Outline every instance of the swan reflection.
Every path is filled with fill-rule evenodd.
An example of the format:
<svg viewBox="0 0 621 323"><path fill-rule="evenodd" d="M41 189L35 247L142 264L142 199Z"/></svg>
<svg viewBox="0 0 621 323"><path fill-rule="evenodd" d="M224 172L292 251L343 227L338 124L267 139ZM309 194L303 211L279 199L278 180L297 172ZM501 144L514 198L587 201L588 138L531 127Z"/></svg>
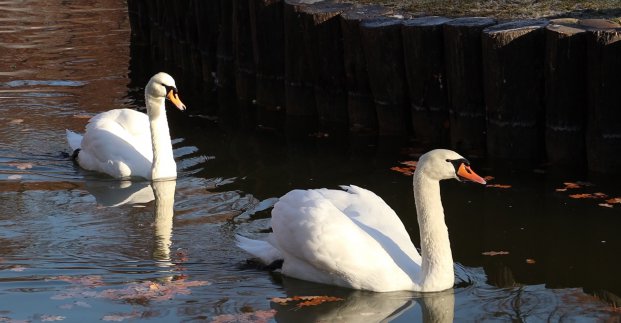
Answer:
<svg viewBox="0 0 621 323"><path fill-rule="evenodd" d="M118 207L124 205L137 205L144 204L154 201L154 239L155 247L153 253L153 259L157 261L159 266L169 267L173 265L171 262L170 253L171 242L173 227L174 203L174 198L176 186L176 180L160 180L162 181L144 182L122 181L86 181L86 188L90 194L94 196L98 204L107 207Z"/></svg>
<svg viewBox="0 0 621 323"><path fill-rule="evenodd" d="M315 306L298 307L294 305L282 305L272 302L271 307L277 310L275 318L278 322L378 322L404 321L413 322L453 322L455 302L454 291L450 289L445 291L429 293L404 292L396 292L380 293L346 289L338 287L317 284L286 277L282 277L284 287L287 297L314 295L325 295L342 298L342 301L330 302Z"/></svg>

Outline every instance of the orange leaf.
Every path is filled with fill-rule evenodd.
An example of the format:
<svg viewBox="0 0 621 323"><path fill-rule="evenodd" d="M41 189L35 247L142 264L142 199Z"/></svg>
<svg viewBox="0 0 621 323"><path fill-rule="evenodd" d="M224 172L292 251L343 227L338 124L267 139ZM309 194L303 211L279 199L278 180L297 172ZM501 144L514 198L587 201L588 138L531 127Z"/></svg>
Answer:
<svg viewBox="0 0 621 323"><path fill-rule="evenodd" d="M499 184L489 184L487 185L486 186L486 187L499 188L505 189L510 188L511 188L511 185Z"/></svg>
<svg viewBox="0 0 621 323"><path fill-rule="evenodd" d="M566 189L574 189L579 188L582 186L576 183L569 182L565 182L562 184L564 184Z"/></svg>
<svg viewBox="0 0 621 323"><path fill-rule="evenodd" d="M617 198L613 198L606 200L606 203L611 204L621 204L621 197L615 197Z"/></svg>
<svg viewBox="0 0 621 323"><path fill-rule="evenodd" d="M599 192L595 193L589 193L575 194L569 195L570 198L579 199L597 199L601 198L602 199L607 197L607 195L603 193Z"/></svg>
<svg viewBox="0 0 621 323"><path fill-rule="evenodd" d="M535 264L536 262L535 260L531 258L527 258L526 261L527 264Z"/></svg>
<svg viewBox="0 0 621 323"><path fill-rule="evenodd" d="M487 181L490 181L496 178L494 177L489 175L487 176L482 177Z"/></svg>
<svg viewBox="0 0 621 323"><path fill-rule="evenodd" d="M507 255L510 253L507 251L488 251L480 253L485 256L492 256L503 255Z"/></svg>
<svg viewBox="0 0 621 323"><path fill-rule="evenodd" d="M417 161L403 161L401 162L400 163L407 166L414 167L414 169L417 165Z"/></svg>
<svg viewBox="0 0 621 323"><path fill-rule="evenodd" d="M312 299L301 302L296 305L298 308L312 306L316 306L326 302L342 301L343 299L338 297L322 296L317 296L313 298Z"/></svg>
<svg viewBox="0 0 621 323"><path fill-rule="evenodd" d="M413 169L406 167L402 167L394 166L396 167L392 167L391 170L399 172L405 175L409 176L413 175Z"/></svg>

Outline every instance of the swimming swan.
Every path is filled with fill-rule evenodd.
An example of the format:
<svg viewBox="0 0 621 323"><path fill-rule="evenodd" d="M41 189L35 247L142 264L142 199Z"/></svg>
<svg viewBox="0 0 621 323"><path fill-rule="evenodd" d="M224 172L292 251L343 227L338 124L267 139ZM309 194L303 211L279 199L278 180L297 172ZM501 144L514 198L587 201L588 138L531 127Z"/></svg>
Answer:
<svg viewBox="0 0 621 323"><path fill-rule="evenodd" d="M440 193L439 181L445 179L463 179L485 184L485 180L471 170L469 162L465 158L450 150L437 149L420 156L413 178L413 186L421 244L421 255L415 248L404 226L394 211L379 197L371 191L353 185L343 187L344 191L327 189L293 190L282 197L273 207L271 223L273 231L265 240L254 240L237 235L237 245L266 264L275 264L282 260L282 274L304 280L356 289L384 292L402 290L428 292L450 289L454 283L453 261Z"/></svg>
<svg viewBox="0 0 621 323"><path fill-rule="evenodd" d="M69 144L74 151L74 157L77 163L84 169L105 173L116 178L124 178L139 177L147 179L169 179L176 178L176 164L173 157L172 147L165 108L165 99L169 100L180 110L187 109L179 98L174 79L168 74L161 72L152 77L145 88L145 99L147 110L147 114L130 109L116 109L101 113L90 119L83 136L69 130L66 131Z"/></svg>

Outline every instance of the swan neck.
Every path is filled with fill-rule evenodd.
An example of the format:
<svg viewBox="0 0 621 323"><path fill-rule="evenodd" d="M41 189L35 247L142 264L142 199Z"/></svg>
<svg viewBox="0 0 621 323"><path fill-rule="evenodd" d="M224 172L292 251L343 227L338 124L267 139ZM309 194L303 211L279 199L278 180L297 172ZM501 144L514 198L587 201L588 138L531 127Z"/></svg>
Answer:
<svg viewBox="0 0 621 323"><path fill-rule="evenodd" d="M440 192L440 185L438 180L431 179L422 172L415 172L413 185L414 187L414 195L416 204L417 216L420 232L422 267L422 274L420 278L420 284L423 290L441 290L451 288L454 282L454 275L453 262L448 231L445 221Z"/></svg>
<svg viewBox="0 0 621 323"><path fill-rule="evenodd" d="M173 156L172 147L165 107L165 103L164 98L157 98L147 95L146 96L147 113L149 118L153 155L151 174L151 179L176 178L176 165Z"/></svg>

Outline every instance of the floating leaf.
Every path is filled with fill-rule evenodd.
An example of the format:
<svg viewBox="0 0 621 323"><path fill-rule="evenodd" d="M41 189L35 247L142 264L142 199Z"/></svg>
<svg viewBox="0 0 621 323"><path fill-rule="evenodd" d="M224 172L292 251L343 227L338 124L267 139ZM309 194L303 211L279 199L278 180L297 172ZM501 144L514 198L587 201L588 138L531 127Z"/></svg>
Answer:
<svg viewBox="0 0 621 323"><path fill-rule="evenodd" d="M494 256L503 255L507 255L510 253L507 251L485 251L487 252L482 252L482 255L487 256Z"/></svg>
<svg viewBox="0 0 621 323"><path fill-rule="evenodd" d="M14 125L23 123L25 121L22 119L14 119L10 121L9 124L10 124Z"/></svg>
<svg viewBox="0 0 621 323"><path fill-rule="evenodd" d="M410 167L414 167L414 168L416 167L418 162L416 161L401 161L403 162L399 162L402 164Z"/></svg>
<svg viewBox="0 0 621 323"><path fill-rule="evenodd" d="M526 261L527 264L535 264L536 262L535 260L531 258L527 258Z"/></svg>
<svg viewBox="0 0 621 323"><path fill-rule="evenodd" d="M6 163L6 165L17 168L17 169L24 170L29 169L33 167L33 164L29 162L22 163L20 162L9 162L11 163Z"/></svg>
<svg viewBox="0 0 621 323"><path fill-rule="evenodd" d="M489 184L485 186L487 187L498 188L505 189L513 187L511 185L501 184Z"/></svg>
<svg viewBox="0 0 621 323"><path fill-rule="evenodd" d="M599 203L601 204L597 204L602 207L613 208L614 206L610 204L606 203Z"/></svg>
<svg viewBox="0 0 621 323"><path fill-rule="evenodd" d="M391 170L399 172L403 174L404 175L409 176L413 175L413 171L411 168L407 167L402 167L396 166L390 168Z"/></svg>
<svg viewBox="0 0 621 323"><path fill-rule="evenodd" d="M134 312L126 313L118 313L110 315L107 315L102 318L103 321L114 321L119 322L128 319L138 318L141 317L142 313L135 311Z"/></svg>
<svg viewBox="0 0 621 323"><path fill-rule="evenodd" d="M486 181L491 181L495 179L495 177L493 176L488 175L483 177Z"/></svg>
<svg viewBox="0 0 621 323"><path fill-rule="evenodd" d="M268 310L262 310L245 313L235 314L227 314L219 315L213 318L211 322L214 323L228 323L232 322L249 323L261 323L268 322L272 321L277 311L272 309Z"/></svg>
<svg viewBox="0 0 621 323"><path fill-rule="evenodd" d="M615 197L617 198L613 198L606 200L606 203L611 204L621 204L621 197Z"/></svg>
<svg viewBox="0 0 621 323"><path fill-rule="evenodd" d="M600 192L595 192L597 193L587 193L573 194L569 195L570 198L579 199L601 199L609 197L605 194Z"/></svg>
<svg viewBox="0 0 621 323"><path fill-rule="evenodd" d="M292 296L294 297L280 298L276 297L271 299L271 301L283 306L295 302L297 308L319 305L326 302L342 301L343 298L328 296Z"/></svg>
<svg viewBox="0 0 621 323"><path fill-rule="evenodd" d="M67 317L56 315L43 315L41 316L41 320L42 322L46 322L61 321L63 320Z"/></svg>

